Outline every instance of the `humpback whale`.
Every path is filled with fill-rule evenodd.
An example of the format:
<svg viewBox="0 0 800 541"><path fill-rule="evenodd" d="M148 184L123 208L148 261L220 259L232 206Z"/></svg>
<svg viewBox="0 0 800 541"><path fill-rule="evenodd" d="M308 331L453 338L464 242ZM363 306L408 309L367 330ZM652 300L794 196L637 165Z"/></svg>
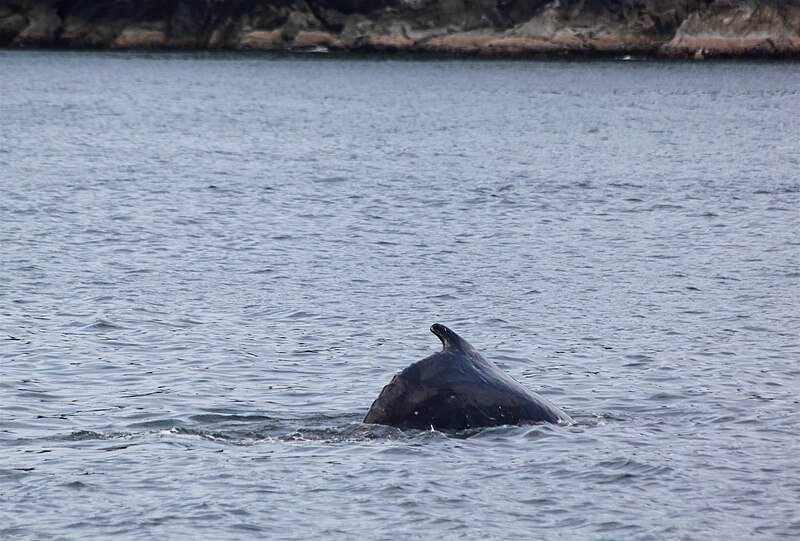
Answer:
<svg viewBox="0 0 800 541"><path fill-rule="evenodd" d="M443 347L441 351L411 365L396 375L383 389L362 422L370 424L382 424L401 428L462 430L471 428L539 423L573 423L572 419L555 405L524 387L482 356L473 346L444 325L434 324L430 329L442 342Z"/></svg>

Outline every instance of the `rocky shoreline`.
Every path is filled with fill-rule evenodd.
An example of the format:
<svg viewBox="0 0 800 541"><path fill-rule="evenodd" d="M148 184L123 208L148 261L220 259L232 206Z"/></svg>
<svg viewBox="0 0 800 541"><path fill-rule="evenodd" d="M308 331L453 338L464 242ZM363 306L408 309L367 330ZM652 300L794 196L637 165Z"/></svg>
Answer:
<svg viewBox="0 0 800 541"><path fill-rule="evenodd" d="M17 48L170 49L211 49L287 51L301 50L420 53L507 57L522 56L617 56L628 55L676 58L741 57L774 58L800 58L800 0L442 0L0 0L0 47Z"/></svg>

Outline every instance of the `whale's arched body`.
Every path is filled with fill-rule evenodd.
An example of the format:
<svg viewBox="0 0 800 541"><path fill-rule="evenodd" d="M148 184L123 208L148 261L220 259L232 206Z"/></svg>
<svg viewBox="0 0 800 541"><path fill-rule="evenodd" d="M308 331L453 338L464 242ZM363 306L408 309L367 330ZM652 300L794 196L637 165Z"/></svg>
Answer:
<svg viewBox="0 0 800 541"><path fill-rule="evenodd" d="M395 376L383 389L364 419L365 423L388 425L403 428L464 430L471 428L544 422L555 423L572 423L572 419L555 405L524 387L486 359L465 340L444 325L434 324L430 330L442 341L443 350L411 365Z"/></svg>

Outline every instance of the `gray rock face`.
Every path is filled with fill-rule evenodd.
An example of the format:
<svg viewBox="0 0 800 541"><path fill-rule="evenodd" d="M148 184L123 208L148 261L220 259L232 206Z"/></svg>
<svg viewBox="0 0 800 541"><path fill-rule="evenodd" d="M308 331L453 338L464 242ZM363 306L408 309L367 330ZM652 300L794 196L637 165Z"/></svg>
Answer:
<svg viewBox="0 0 800 541"><path fill-rule="evenodd" d="M300 0L0 0L0 47L251 49L266 50L299 50L323 47L332 50L436 53L493 56L544 55L610 56L625 54L698 58L714 56L800 57L800 0Z"/></svg>

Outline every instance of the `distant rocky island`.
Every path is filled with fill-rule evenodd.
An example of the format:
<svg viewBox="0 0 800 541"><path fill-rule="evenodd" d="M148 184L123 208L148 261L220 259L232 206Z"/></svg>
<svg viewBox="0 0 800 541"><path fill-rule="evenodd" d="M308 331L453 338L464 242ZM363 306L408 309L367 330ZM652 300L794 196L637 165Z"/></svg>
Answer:
<svg viewBox="0 0 800 541"><path fill-rule="evenodd" d="M282 0L0 0L0 48L205 49L295 51L349 51L444 54L501 57L528 56L631 56L704 58L717 57L800 58L800 0Z"/></svg>

